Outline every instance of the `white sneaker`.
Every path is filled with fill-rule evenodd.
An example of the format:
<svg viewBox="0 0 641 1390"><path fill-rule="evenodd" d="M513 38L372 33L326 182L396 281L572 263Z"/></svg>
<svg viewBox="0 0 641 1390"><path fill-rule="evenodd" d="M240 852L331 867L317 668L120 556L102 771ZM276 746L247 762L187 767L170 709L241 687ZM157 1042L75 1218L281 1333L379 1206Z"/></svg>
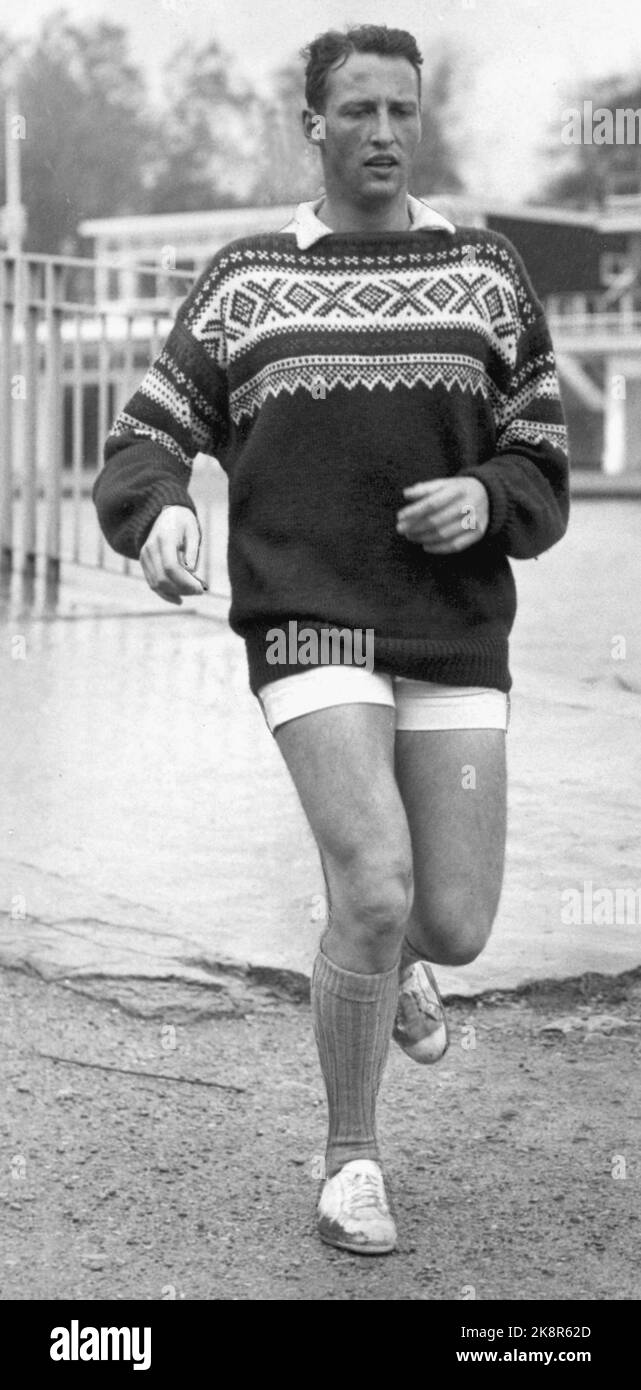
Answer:
<svg viewBox="0 0 641 1390"><path fill-rule="evenodd" d="M332 1246L357 1253L374 1255L389 1253L394 1249L397 1241L396 1228L388 1206L381 1169L376 1161L364 1159L348 1162L332 1177L325 1182L318 1206L318 1228L321 1239Z"/></svg>
<svg viewBox="0 0 641 1390"><path fill-rule="evenodd" d="M397 1011L392 1036L399 1046L415 1061L422 1064L431 1064L441 1059L448 1047L449 1037L445 1012L434 976L427 962L419 960L408 965L401 971Z"/></svg>

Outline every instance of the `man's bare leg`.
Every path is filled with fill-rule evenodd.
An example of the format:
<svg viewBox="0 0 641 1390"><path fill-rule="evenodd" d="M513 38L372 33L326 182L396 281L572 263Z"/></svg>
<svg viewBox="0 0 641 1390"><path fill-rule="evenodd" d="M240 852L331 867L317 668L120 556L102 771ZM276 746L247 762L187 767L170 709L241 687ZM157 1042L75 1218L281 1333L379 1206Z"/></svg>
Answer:
<svg viewBox="0 0 641 1390"><path fill-rule="evenodd" d="M292 776L321 855L328 893L328 922L312 975L312 1010L316 1040L328 1097L329 1125L326 1162L328 1178L319 1205L319 1229L323 1239L347 1249L383 1254L395 1246L396 1232L387 1206L380 1168L375 1122L376 1099L388 1053L398 994L398 957L412 902L412 851L406 816L394 774L395 710L385 706L348 704L321 710L287 722L276 731L276 738Z"/></svg>
<svg viewBox="0 0 641 1390"><path fill-rule="evenodd" d="M506 820L505 734L500 730L460 730L431 732L398 731L395 762L398 781L408 817L413 847L415 898L402 949L398 1009L392 1036L414 1061L427 1065L439 1061L448 1047L447 1019L436 980L428 962L462 964L475 959L487 941L499 901L503 872Z"/></svg>
<svg viewBox="0 0 641 1390"><path fill-rule="evenodd" d="M505 732L493 730L397 731L395 759L397 783L405 807L412 841L414 877L414 903L407 935L413 946L434 963L458 965L472 961L486 945L497 910L503 878L506 832L506 765Z"/></svg>
<svg viewBox="0 0 641 1390"><path fill-rule="evenodd" d="M321 855L329 896L329 924L322 943L326 955L343 969L365 974L387 970L396 962L412 899L412 850L407 819L394 773L394 708L371 704L345 704L316 711L280 725L275 736L295 785Z"/></svg>

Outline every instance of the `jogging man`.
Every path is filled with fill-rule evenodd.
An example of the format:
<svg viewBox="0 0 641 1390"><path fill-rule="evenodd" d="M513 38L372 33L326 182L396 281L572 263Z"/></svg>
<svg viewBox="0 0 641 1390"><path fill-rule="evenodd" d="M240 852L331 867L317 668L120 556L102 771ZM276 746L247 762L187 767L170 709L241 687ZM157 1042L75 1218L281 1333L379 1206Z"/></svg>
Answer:
<svg viewBox="0 0 641 1390"><path fill-rule="evenodd" d="M201 531L187 486L195 453L216 455L229 477L230 625L246 642L250 685L284 757L316 840L327 885L328 920L312 973L312 1015L329 1108L325 1180L318 1209L321 1238L344 1249L373 1254L393 1250L397 1233L387 1200L375 1127L376 1099L392 1036L417 1063L437 1062L448 1045L447 1025L431 965L472 962L488 940L502 885L506 820L505 742L509 708L508 638L517 608L509 558L533 558L562 538L569 518L566 438L553 352L542 309L515 248L497 233L453 225L408 192L412 159L420 138L421 56L411 34L380 25L322 34L307 49L304 133L320 149L325 191L279 232L239 239L218 252L181 308L164 349L111 430L94 496L103 533L118 552L140 560L150 588L173 604L203 590L195 572ZM323 662L323 637L337 630L354 638ZM370 636L373 660L355 660Z"/></svg>

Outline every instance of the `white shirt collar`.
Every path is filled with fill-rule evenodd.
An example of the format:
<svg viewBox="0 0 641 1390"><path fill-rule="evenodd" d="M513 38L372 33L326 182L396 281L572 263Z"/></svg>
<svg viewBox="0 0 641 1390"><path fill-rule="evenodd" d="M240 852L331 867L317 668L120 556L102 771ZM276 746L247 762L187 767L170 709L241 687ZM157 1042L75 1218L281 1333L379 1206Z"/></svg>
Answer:
<svg viewBox="0 0 641 1390"><path fill-rule="evenodd" d="M295 232L298 249L307 249L321 238L331 233L332 229L317 216L317 211L323 201L323 195L315 200L299 203L291 220L279 230L283 232ZM444 230L454 234L455 225L419 199L408 194L407 201L408 209L412 223L411 230L433 229Z"/></svg>

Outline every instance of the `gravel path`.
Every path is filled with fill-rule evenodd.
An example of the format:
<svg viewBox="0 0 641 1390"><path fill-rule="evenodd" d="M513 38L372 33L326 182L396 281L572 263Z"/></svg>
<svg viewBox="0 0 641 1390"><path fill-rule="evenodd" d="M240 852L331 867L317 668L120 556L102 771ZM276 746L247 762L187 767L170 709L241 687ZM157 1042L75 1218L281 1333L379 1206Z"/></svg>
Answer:
<svg viewBox="0 0 641 1390"><path fill-rule="evenodd" d="M379 1130L401 1236L398 1252L372 1261L323 1248L315 1235L316 1168L324 1137L324 1099L307 1006L255 990L241 999L203 988L147 982L144 1018L138 1011L140 992L108 980L78 985L50 984L18 971L0 972L2 1043L7 1081L3 1111L0 1189L5 1237L0 1262L1 1299L127 1298L209 1300L638 1299L641 1291L638 1260L641 1116L638 1081L641 1052L641 972L607 981L599 977L450 1005L453 1045L439 1068L420 1070L394 1050L384 1079Z"/></svg>

